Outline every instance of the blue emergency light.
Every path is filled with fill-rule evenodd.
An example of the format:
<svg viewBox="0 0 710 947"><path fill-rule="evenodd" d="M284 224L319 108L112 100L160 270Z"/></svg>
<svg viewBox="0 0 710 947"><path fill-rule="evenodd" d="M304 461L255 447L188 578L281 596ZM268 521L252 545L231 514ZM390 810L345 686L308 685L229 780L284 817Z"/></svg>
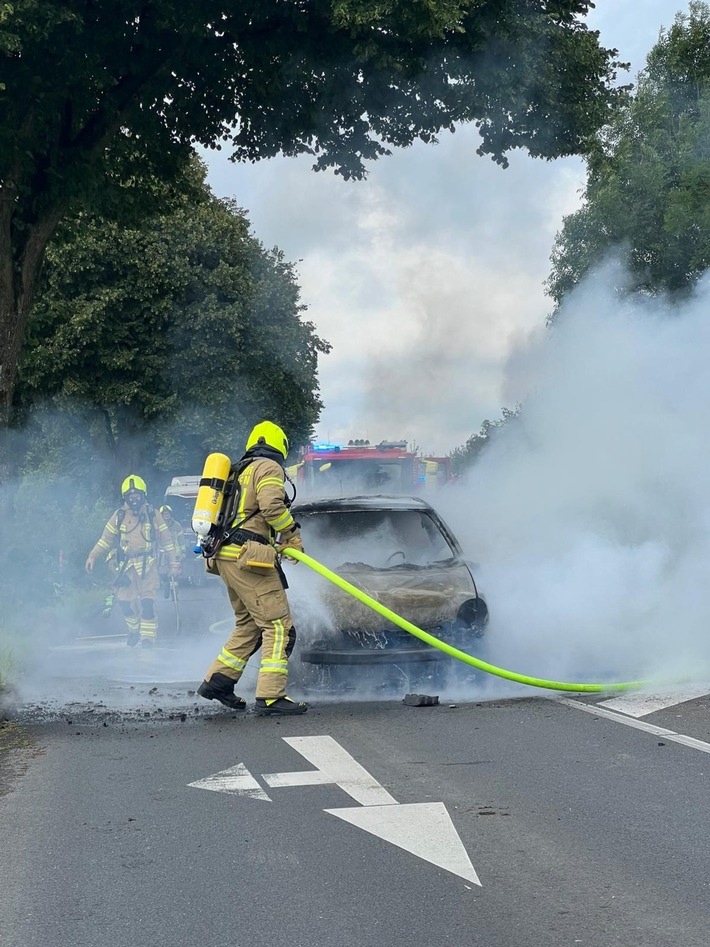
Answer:
<svg viewBox="0 0 710 947"><path fill-rule="evenodd" d="M314 451L340 451L340 445L320 444L316 444L318 445L313 445L311 449Z"/></svg>

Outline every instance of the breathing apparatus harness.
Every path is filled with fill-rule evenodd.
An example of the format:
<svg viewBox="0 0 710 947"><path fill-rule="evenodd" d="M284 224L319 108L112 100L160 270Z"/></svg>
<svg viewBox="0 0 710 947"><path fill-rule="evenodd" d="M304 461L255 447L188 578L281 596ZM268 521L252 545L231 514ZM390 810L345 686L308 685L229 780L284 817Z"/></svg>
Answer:
<svg viewBox="0 0 710 947"><path fill-rule="evenodd" d="M102 612L103 618L108 618L112 610L116 593L119 588L129 584L129 580L124 576L131 558L136 558L142 555L141 577L144 577L148 552L147 548L143 553L136 556L131 556L121 547L121 527L124 521L126 512L125 506L121 506L114 514L114 522L117 533L116 546L116 560L119 567L115 575L111 590L105 600ZM154 509L152 505L146 503L145 520L142 514L137 514L137 521L134 527L126 532L131 533L143 525L147 521L149 529L148 534L142 533L144 540L156 551L157 534L154 518Z"/></svg>
<svg viewBox="0 0 710 947"><path fill-rule="evenodd" d="M117 532L117 548L116 557L120 567L116 577L115 585L119 585L118 580L125 571L131 558L138 558L142 555L142 565L141 576L145 575L146 564L148 553L148 547L141 553L130 555L121 547L121 527L125 518L126 511L125 506L118 509L115 514L115 525ZM142 537L153 553L157 555L157 533L154 516L155 511L153 506L146 503L145 513L136 513L137 521L131 530L126 530L127 535L140 527ZM148 527L147 534L141 529L146 522Z"/></svg>
<svg viewBox="0 0 710 947"><path fill-rule="evenodd" d="M213 558L222 546L233 544L241 545L250 540L260 544L269 545L269 540L257 533L243 528L248 521L260 511L258 507L238 522L234 522L231 527L225 526L236 518L242 491L239 477L259 456L277 460L283 468L279 453L271 448L259 446L249 451L237 463L232 465L224 489L224 500L218 523L206 537L200 539L198 547L203 557L209 559ZM286 507L290 508L296 497L297 492L295 484L284 468L284 478L294 489L291 497L285 492L284 500ZM200 480L199 486L210 485L210 480Z"/></svg>

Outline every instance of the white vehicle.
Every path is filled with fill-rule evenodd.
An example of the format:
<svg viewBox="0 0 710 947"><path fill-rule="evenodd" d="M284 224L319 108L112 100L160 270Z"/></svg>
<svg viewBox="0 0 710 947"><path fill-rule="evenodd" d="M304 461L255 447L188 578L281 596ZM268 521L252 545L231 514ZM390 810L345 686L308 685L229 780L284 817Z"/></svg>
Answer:
<svg viewBox="0 0 710 947"><path fill-rule="evenodd" d="M189 585L203 586L206 580L204 561L201 555L194 555L192 551L196 543L196 537L191 527L192 515L199 486L200 476L185 476L173 477L165 492L161 505L165 504L171 507L174 519L183 526L184 546L186 554L183 564L183 577Z"/></svg>

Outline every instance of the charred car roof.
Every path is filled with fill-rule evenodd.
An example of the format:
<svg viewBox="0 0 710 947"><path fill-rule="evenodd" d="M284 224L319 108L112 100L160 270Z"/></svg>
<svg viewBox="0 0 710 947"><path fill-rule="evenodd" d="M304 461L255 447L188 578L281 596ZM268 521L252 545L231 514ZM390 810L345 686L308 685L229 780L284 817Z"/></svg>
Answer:
<svg viewBox="0 0 710 947"><path fill-rule="evenodd" d="M295 500L294 509L305 512L342 511L389 510L418 510L434 512L432 507L425 501L417 497L393 495L364 495L343 498L335 497L312 498L302 501Z"/></svg>
<svg viewBox="0 0 710 947"><path fill-rule="evenodd" d="M362 512L406 512L411 511L423 513L431 517L456 556L462 556L463 552L458 540L446 523L429 503L419 497L395 495L363 495L343 498L337 497L312 498L302 501L295 500L291 510L295 516L312 514Z"/></svg>

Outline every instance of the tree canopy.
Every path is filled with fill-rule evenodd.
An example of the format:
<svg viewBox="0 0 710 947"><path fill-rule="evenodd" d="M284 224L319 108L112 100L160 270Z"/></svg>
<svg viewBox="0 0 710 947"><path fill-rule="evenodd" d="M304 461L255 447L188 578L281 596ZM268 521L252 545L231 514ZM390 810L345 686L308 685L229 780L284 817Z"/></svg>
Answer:
<svg viewBox="0 0 710 947"><path fill-rule="evenodd" d="M293 446L309 441L322 406L318 393L317 357L330 347L316 336L313 325L304 320L294 273L279 251L267 251L249 232L249 223L233 202L216 200L205 187L201 201L187 200L171 213L131 227L84 214L63 228L49 249L20 370L17 399L26 416L52 405L54 426L67 428L60 440L69 449L60 466L78 455L125 475L133 469L174 473L201 469L205 454L217 448L240 457L249 428L263 416L272 417L287 429Z"/></svg>
<svg viewBox="0 0 710 947"><path fill-rule="evenodd" d="M589 160L589 172L582 208L565 219L554 248L548 290L558 306L567 292L613 249L620 253L629 271L619 275L619 286L651 293L685 294L710 264L710 8L706 3L692 2L687 14L679 12L672 27L662 31L658 42L650 52L635 95L598 137L597 146Z"/></svg>
<svg viewBox="0 0 710 947"><path fill-rule="evenodd" d="M452 469L455 474L460 475L477 462L482 454L491 443L504 426L518 418L521 411L521 405L516 405L514 409L503 407L501 417L493 421L487 419L483 421L478 432L470 436L464 444L455 448L450 454L452 462Z"/></svg>
<svg viewBox="0 0 710 947"><path fill-rule="evenodd" d="M476 121L481 133L481 152L504 164L506 152L518 147L548 158L584 151L594 130L607 120L623 92L615 87L617 51L604 49L582 19L591 4L586 0L218 0L136 0L17 0L0 4L0 424L7 423L21 349L45 246L62 217L97 202L140 207L141 182L147 174L169 183L196 142L213 148L228 144L235 160L256 160L280 154L312 153L318 168L331 167L346 177L362 177L368 162L418 138L428 141L460 122Z"/></svg>

